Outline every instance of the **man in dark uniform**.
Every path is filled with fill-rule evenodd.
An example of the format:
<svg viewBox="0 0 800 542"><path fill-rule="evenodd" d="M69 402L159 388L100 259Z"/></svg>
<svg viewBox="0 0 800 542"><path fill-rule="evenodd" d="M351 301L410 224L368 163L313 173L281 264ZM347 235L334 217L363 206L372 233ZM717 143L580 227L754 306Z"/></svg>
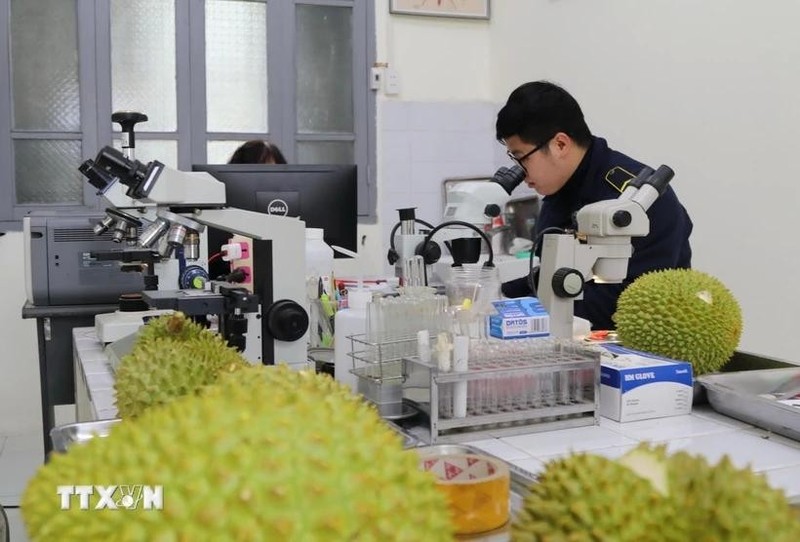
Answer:
<svg viewBox="0 0 800 542"><path fill-rule="evenodd" d="M586 205L597 201L617 198L628 183L645 167L642 163L609 148L605 140L591 135L578 102L560 86L547 82L539 81L524 84L513 91L498 115L496 123L496 138L506 145L509 157L526 172L526 184L543 196L540 213L536 223L536 238L547 228L575 229L573 219L576 212ZM668 188L649 208L650 232L646 237L632 238L633 254L629 262L627 279L621 284L596 284L592 281L586 282L583 300L575 301L574 315L589 319L593 329L614 329L612 318L620 294L625 287L645 272L670 268L689 268L691 264L691 250L689 240L693 224L672 188ZM519 297L533 294L527 278L503 284L503 293L508 297ZM540 255L541 243L539 238L536 255Z"/></svg>

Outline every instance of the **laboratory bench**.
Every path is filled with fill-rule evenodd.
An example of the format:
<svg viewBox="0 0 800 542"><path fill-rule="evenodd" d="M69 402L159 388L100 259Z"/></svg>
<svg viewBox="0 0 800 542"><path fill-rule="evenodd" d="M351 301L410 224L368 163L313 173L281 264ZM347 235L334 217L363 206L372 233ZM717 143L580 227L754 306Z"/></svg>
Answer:
<svg viewBox="0 0 800 542"><path fill-rule="evenodd" d="M591 452L615 459L644 441L665 444L670 452L681 450L706 457L713 464L727 454L737 467L748 467L765 475L771 485L784 491L792 502L800 504L800 443L716 412L707 403L694 406L692 414L622 423L599 417L599 424L594 425L496 438L485 438L461 443L507 461L513 471L527 478L535 476L548 461L574 452ZM93 327L73 329L75 373L75 392L78 422L117 418L113 394L113 371L102 344L98 340Z"/></svg>
<svg viewBox="0 0 800 542"><path fill-rule="evenodd" d="M52 450L49 432L55 425L55 407L62 405L75 404L73 361L70 345L72 341L72 330L81 326L93 325L96 314L113 312L119 308L117 304L74 305L54 306L38 306L26 301L21 310L22 319L35 319L36 323L42 411L43 445L46 455Z"/></svg>

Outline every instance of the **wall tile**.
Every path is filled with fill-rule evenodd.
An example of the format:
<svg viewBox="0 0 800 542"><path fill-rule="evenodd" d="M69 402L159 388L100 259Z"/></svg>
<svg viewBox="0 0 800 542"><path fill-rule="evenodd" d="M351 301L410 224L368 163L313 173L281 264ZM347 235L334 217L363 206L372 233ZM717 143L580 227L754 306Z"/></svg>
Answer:
<svg viewBox="0 0 800 542"><path fill-rule="evenodd" d="M381 138L382 142L382 162L384 166L401 164L410 162L412 158L411 139L411 132L407 131L389 131L382 134Z"/></svg>
<svg viewBox="0 0 800 542"><path fill-rule="evenodd" d="M443 153L450 148L444 132L438 131L422 131L416 130L410 132L411 148L411 160L416 163L419 162L436 162L443 160Z"/></svg>
<svg viewBox="0 0 800 542"><path fill-rule="evenodd" d="M412 164L409 160L404 162L397 162L390 164L384 164L383 171L384 170L382 191L391 192L410 192L411 182L413 173Z"/></svg>
<svg viewBox="0 0 800 542"><path fill-rule="evenodd" d="M443 129L442 124L448 116L444 111L449 105L441 102L407 102L408 107L409 129L417 131L439 131Z"/></svg>
<svg viewBox="0 0 800 542"><path fill-rule="evenodd" d="M396 100L384 100L381 104L379 109L381 113L380 128L383 132L398 130L408 130L409 126L409 108L411 104L408 102Z"/></svg>

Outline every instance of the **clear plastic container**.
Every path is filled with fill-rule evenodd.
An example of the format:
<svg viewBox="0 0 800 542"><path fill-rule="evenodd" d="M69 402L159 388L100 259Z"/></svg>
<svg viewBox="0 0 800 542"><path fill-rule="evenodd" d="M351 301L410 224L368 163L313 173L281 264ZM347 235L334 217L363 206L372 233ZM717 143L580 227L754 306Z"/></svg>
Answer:
<svg viewBox="0 0 800 542"><path fill-rule="evenodd" d="M487 268L480 264L466 264L451 268L449 281L445 284L445 290L450 306L455 307L464 306L467 299L467 305L478 311L488 314L493 310L491 302L501 298L501 282L498 268L494 267Z"/></svg>
<svg viewBox="0 0 800 542"><path fill-rule="evenodd" d="M488 316L494 313L492 302L502 298L499 270L495 267L486 268L481 264L464 264L452 268L450 277L444 286L449 305L454 312L454 333L480 339L488 336L487 326Z"/></svg>

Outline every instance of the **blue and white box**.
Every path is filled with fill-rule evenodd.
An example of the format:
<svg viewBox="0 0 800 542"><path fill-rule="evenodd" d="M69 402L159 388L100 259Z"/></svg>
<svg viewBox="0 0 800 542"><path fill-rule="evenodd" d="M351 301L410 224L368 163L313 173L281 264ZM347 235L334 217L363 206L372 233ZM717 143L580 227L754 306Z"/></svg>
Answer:
<svg viewBox="0 0 800 542"><path fill-rule="evenodd" d="M501 300L492 302L497 314L489 316L489 325L490 335L497 338L506 339L538 337L544 337L549 335L549 315L544 307L536 297L525 297L515 299Z"/></svg>
<svg viewBox="0 0 800 542"><path fill-rule="evenodd" d="M693 371L690 363L661 357L611 344L606 344L602 346L609 354L604 354L601 363L600 414L615 421L624 422L690 414L693 400Z"/></svg>

